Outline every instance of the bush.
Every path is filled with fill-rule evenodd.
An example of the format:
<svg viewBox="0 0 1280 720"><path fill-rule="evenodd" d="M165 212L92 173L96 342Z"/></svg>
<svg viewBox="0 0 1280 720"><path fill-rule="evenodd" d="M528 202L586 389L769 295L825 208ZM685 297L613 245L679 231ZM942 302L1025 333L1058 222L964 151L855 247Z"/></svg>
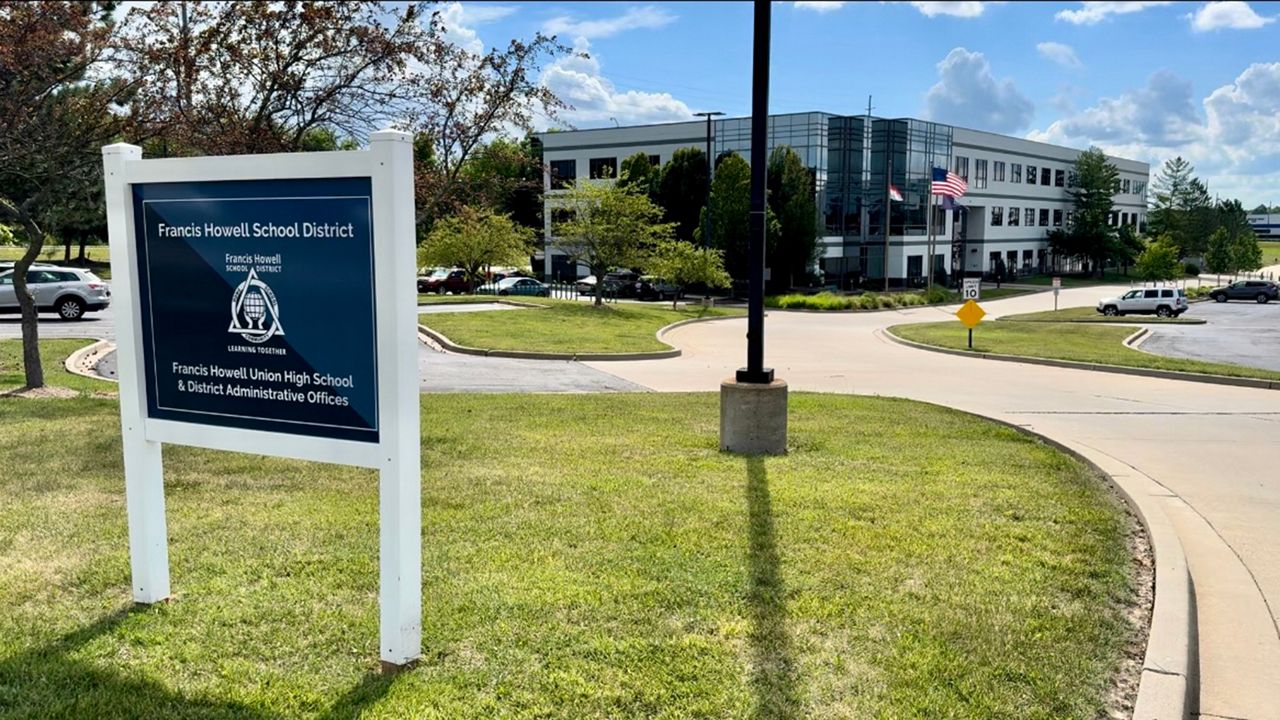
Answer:
<svg viewBox="0 0 1280 720"><path fill-rule="evenodd" d="M890 309L946 303L955 299L945 288L935 287L927 292L910 292L883 294L869 292L855 296L840 295L832 292L823 292L811 295L793 294L765 297L766 307L782 309L800 309L825 311Z"/></svg>
<svg viewBox="0 0 1280 720"><path fill-rule="evenodd" d="M1193 276L1198 276L1201 272L1200 266L1195 263L1189 262L1185 263L1183 268L1186 275Z"/></svg>

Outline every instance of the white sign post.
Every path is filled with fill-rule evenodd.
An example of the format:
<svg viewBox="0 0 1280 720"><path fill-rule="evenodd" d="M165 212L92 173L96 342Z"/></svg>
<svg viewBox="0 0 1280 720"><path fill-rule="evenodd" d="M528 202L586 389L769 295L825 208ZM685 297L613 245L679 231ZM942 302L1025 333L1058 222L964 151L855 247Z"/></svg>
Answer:
<svg viewBox="0 0 1280 720"><path fill-rule="evenodd" d="M380 655L385 671L408 664L421 655L421 496L412 135L394 130L372 133L368 151L143 160L140 147L120 143L102 148L117 328L120 405L133 596L136 603L155 604L170 597L162 447L166 443L366 467L379 470ZM327 303L309 301L337 289L348 294L329 295ZM335 307L335 302L363 309L359 313ZM191 289L178 298L164 288ZM340 324L332 314L347 312Z"/></svg>
<svg viewBox="0 0 1280 720"><path fill-rule="evenodd" d="M1052 279L1052 284L1054 300L1054 311L1058 311L1058 298L1061 286L1061 277L1055 275Z"/></svg>
<svg viewBox="0 0 1280 720"><path fill-rule="evenodd" d="M963 282L962 295L961 299L965 301L972 300L976 301L980 299L980 278L964 278Z"/></svg>

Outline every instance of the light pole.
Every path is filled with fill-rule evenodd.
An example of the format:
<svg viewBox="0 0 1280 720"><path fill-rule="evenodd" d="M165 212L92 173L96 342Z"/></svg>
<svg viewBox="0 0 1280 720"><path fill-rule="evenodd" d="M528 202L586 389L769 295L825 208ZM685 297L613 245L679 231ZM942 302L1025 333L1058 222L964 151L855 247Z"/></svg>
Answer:
<svg viewBox="0 0 1280 720"><path fill-rule="evenodd" d="M696 112L692 115L706 118L706 141L707 173L705 195L705 216L703 227L702 248L706 249L709 244L711 229L711 213L710 209L711 187L713 171L712 144L712 119L716 116L723 116L724 112L714 111Z"/></svg>

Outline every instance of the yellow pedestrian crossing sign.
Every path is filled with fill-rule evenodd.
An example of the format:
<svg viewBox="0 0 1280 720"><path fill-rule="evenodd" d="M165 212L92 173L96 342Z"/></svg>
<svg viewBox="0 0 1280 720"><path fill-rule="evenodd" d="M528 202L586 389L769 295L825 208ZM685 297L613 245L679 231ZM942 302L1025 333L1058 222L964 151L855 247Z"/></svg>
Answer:
<svg viewBox="0 0 1280 720"><path fill-rule="evenodd" d="M986 313L977 302L971 299L965 302L963 306L954 314L965 326L971 330L978 325Z"/></svg>

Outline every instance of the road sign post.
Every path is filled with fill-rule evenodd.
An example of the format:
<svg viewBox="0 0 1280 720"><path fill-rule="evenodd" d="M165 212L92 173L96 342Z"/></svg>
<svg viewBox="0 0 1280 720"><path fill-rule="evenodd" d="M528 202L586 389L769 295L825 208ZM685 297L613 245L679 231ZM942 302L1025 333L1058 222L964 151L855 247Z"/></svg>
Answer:
<svg viewBox="0 0 1280 720"><path fill-rule="evenodd" d="M1054 311L1058 311L1058 298L1061 285L1061 277L1057 276L1052 277L1052 282L1054 301Z"/></svg>
<svg viewBox="0 0 1280 720"><path fill-rule="evenodd" d="M980 299L980 278L964 278L962 292L962 300L966 301L976 301Z"/></svg>
<svg viewBox="0 0 1280 720"><path fill-rule="evenodd" d="M412 135L386 130L371 135L369 151L143 160L140 148L122 143L103 148L114 299L120 310L117 332L126 498L134 601L149 605L170 596L162 456L164 443L367 467L380 471L380 655L385 668L407 665L421 654L420 469L416 326Z"/></svg>
<svg viewBox="0 0 1280 720"><path fill-rule="evenodd" d="M969 298L955 314L962 324L968 328L968 348L973 350L973 330L986 314L975 300Z"/></svg>

